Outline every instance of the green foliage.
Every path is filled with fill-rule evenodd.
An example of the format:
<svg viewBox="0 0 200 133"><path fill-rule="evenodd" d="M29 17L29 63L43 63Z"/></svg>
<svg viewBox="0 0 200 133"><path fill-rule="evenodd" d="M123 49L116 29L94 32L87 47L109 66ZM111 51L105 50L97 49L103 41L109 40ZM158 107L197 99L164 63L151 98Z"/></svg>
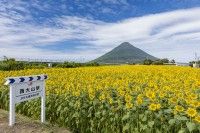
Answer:
<svg viewBox="0 0 200 133"><path fill-rule="evenodd" d="M15 59L11 58L12 59L7 59L7 57L4 61L0 62L0 70L6 71L15 70L21 70L25 68L25 67L24 63L20 62L16 62Z"/></svg>
<svg viewBox="0 0 200 133"><path fill-rule="evenodd" d="M162 59L161 58L161 62L165 63L169 63L169 60L166 58Z"/></svg>
<svg viewBox="0 0 200 133"><path fill-rule="evenodd" d="M169 62L171 63L175 63L175 60L173 59Z"/></svg>
<svg viewBox="0 0 200 133"><path fill-rule="evenodd" d="M84 63L85 66L100 66L100 64L96 62L93 62L89 63Z"/></svg>
<svg viewBox="0 0 200 133"><path fill-rule="evenodd" d="M62 63L56 64L53 66L57 67L64 68L71 68L80 67L81 65L81 63L69 62L66 62Z"/></svg>
<svg viewBox="0 0 200 133"><path fill-rule="evenodd" d="M27 62L17 61L13 58L10 58L10 59L6 57L5 56L3 61L0 61L0 70L5 71L19 70L28 69L40 69L47 68L47 63L41 62ZM87 66L99 66L99 64L97 62L85 63L66 62L62 63L54 63L53 62L52 67L67 68L86 67Z"/></svg>
<svg viewBox="0 0 200 133"><path fill-rule="evenodd" d="M19 70L28 69L38 69L47 67L47 64L45 63L41 63L27 62L15 61L15 59L11 58L12 59L7 59L0 62L0 70L5 71Z"/></svg>
<svg viewBox="0 0 200 133"><path fill-rule="evenodd" d="M99 132L108 133L112 132L119 133L136 133L134 132L143 133L160 133L178 132L180 133L191 132L195 133L199 132L200 125L195 124L185 117L169 115L170 111L169 110L163 111L153 112L139 108L135 107L131 109L127 109L123 103L123 99L121 102L115 101L112 103L110 103L105 100L101 101L97 93L96 97L92 100L90 99L87 92L82 92L81 96L73 96L69 94L56 94L53 90L46 96L46 117L52 124L56 124L67 127L73 132L91 133L95 132L95 133ZM17 104L16 109L17 112L22 114L36 119L40 119L40 107L41 103L39 98L28 102ZM9 103L8 100L8 88L0 88L0 108L8 110ZM113 94L113 99L117 96Z"/></svg>
<svg viewBox="0 0 200 133"><path fill-rule="evenodd" d="M143 65L164 65L164 63L175 63L175 60L172 60L171 62L166 58L162 59L160 59L154 60L146 59L143 61Z"/></svg>
<svg viewBox="0 0 200 133"><path fill-rule="evenodd" d="M196 129L196 127L195 123L189 122L186 123L186 124L189 131L190 132L191 132Z"/></svg>
<svg viewBox="0 0 200 133"><path fill-rule="evenodd" d="M165 64L161 61L163 60L155 60L157 61L153 61L152 64L153 65L161 65Z"/></svg>
<svg viewBox="0 0 200 133"><path fill-rule="evenodd" d="M150 65L154 62L153 61L149 59L145 59L147 60L144 60L143 65Z"/></svg>
<svg viewBox="0 0 200 133"><path fill-rule="evenodd" d="M66 62L62 63L55 63L54 62L53 67L68 68L74 68L79 67L92 66L98 66L100 65L96 62L86 63L81 63L69 62Z"/></svg>

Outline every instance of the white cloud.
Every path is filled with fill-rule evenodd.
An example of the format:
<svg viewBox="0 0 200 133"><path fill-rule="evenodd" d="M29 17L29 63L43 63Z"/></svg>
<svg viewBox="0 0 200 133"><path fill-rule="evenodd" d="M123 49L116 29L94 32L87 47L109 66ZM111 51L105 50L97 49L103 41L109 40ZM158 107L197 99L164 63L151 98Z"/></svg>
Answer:
<svg viewBox="0 0 200 133"><path fill-rule="evenodd" d="M127 41L131 42L134 45L145 50L158 57L167 57L174 58L180 61L185 61L192 60L195 52L200 52L200 47L199 40L198 36L200 32L200 8L192 8L194 9L180 10L158 14L154 14L146 16L134 18L129 19L116 23L107 24L96 28L95 31L90 31L90 36L93 36L94 41L90 41L91 44L103 46L108 46L113 47L114 44L117 45L122 42Z"/></svg>
<svg viewBox="0 0 200 133"><path fill-rule="evenodd" d="M33 57L38 58L38 55L43 58L47 57L50 58L81 58L92 59L108 51L122 42L127 41L157 57L165 57L174 58L179 61L185 61L192 60L195 52L199 52L200 50L199 42L200 28L200 8L194 8L182 10L179 10L133 18L128 19L114 23L108 23L96 20L71 16L61 16L53 18L45 23L41 24L34 22L34 20L27 8L24 8L24 3L18 2L20 3L14 5L1 3L0 8L0 56L6 55L16 57ZM57 42L69 41L67 40L78 40L82 42L80 47L79 45L75 50L63 52L50 50L44 50L34 47L37 46L44 46L53 45ZM21 10L24 13L20 13L15 10Z"/></svg>
<svg viewBox="0 0 200 133"><path fill-rule="evenodd" d="M95 35L93 30L92 32L91 30L91 36L93 35L96 39L102 41L107 42L109 43L104 43L104 45L109 45L111 41L115 40L124 41L124 40L131 41L135 41L139 40L141 43L141 39L146 40L150 40L157 39L172 35L176 33L191 31L200 27L199 23L200 19L199 14L200 16L200 8L196 8L194 9L177 11L158 14L134 18L122 21L122 22L108 24L104 26L97 27L97 29L95 29ZM157 34L155 35L151 35L151 33L155 31L156 30Z"/></svg>

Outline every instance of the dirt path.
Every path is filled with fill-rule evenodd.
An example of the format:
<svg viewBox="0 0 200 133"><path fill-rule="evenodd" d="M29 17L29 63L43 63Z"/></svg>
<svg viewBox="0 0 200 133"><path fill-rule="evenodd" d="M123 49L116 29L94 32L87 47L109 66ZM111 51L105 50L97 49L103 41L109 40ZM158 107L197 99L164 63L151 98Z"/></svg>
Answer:
<svg viewBox="0 0 200 133"><path fill-rule="evenodd" d="M49 124L41 124L40 122L21 115L17 115L16 118L16 122L15 126L11 127L8 126L8 112L0 109L0 133L71 133L65 128L60 128L53 126Z"/></svg>

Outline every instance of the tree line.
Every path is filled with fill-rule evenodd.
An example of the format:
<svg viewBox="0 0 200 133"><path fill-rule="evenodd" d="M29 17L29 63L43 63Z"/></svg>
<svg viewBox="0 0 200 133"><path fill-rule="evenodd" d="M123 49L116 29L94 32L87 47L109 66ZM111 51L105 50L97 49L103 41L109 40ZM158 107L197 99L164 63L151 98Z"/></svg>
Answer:
<svg viewBox="0 0 200 133"><path fill-rule="evenodd" d="M42 62L33 62L21 61L17 61L13 58L10 58L4 57L3 61L0 61L0 70L5 71L17 70L30 69L37 69L46 68L48 67L48 63ZM68 68L84 67L91 66L99 66L99 64L95 62L89 63L83 63L69 62L65 62L63 63L52 63L52 66L51 67Z"/></svg>
<svg viewBox="0 0 200 133"><path fill-rule="evenodd" d="M164 65L169 63L174 64L175 64L175 60L173 59L174 60L170 60L166 58L162 59L152 60L148 59L144 60L142 64L145 65Z"/></svg>

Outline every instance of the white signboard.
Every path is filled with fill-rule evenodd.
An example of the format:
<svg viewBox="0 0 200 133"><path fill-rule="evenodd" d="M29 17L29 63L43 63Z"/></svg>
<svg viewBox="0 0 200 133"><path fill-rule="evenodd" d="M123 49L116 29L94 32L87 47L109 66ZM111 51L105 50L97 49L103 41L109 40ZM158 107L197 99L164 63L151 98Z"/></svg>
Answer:
<svg viewBox="0 0 200 133"><path fill-rule="evenodd" d="M41 97L41 122L45 122L45 80L47 79L47 75L35 75L37 76L32 76L14 77L10 77L6 79L6 81L5 85L10 85L10 96L9 121L9 125L12 126L14 125L15 121L15 104L25 101Z"/></svg>
<svg viewBox="0 0 200 133"><path fill-rule="evenodd" d="M13 93L14 95L15 104L16 103L18 103L29 100L40 97L42 96L43 86L43 81L35 81L31 82L31 80L29 83L25 83L13 84L12 87L15 88Z"/></svg>

